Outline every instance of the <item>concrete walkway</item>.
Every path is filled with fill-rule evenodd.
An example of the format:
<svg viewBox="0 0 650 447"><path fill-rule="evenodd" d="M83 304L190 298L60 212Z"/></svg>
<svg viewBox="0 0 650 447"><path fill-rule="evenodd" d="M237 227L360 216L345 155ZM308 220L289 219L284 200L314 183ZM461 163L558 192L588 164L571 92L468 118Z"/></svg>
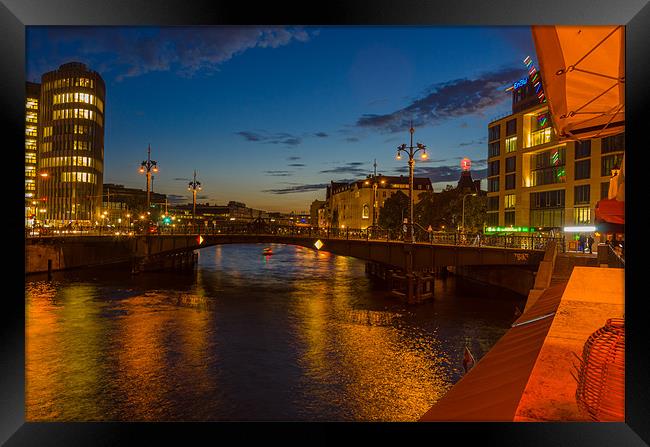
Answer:
<svg viewBox="0 0 650 447"><path fill-rule="evenodd" d="M419 421L584 421L588 420L578 410L575 398L577 384L571 373L577 363L573 353L581 356L584 344L591 334L606 324L606 319L624 316L624 269L571 266L570 278L544 290L489 352L439 401Z"/></svg>

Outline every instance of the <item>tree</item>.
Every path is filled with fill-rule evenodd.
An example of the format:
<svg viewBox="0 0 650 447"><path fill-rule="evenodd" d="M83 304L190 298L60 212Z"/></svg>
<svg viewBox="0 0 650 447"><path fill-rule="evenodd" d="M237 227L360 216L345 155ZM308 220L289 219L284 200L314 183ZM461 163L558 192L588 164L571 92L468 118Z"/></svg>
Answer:
<svg viewBox="0 0 650 447"><path fill-rule="evenodd" d="M408 218L409 214L409 197L401 191L399 191L394 194L385 200L384 205L380 208L379 213L378 223L380 227L388 229L398 229L402 224L404 218Z"/></svg>
<svg viewBox="0 0 650 447"><path fill-rule="evenodd" d="M428 192L420 194L420 201L415 208L415 220L425 229L430 225L435 229L442 229L443 225L448 230L454 230L462 225L463 205L463 192L454 187L449 184L444 190L439 193ZM478 231L482 229L486 219L487 202L487 198L483 196L469 196L465 198L465 227L470 231Z"/></svg>

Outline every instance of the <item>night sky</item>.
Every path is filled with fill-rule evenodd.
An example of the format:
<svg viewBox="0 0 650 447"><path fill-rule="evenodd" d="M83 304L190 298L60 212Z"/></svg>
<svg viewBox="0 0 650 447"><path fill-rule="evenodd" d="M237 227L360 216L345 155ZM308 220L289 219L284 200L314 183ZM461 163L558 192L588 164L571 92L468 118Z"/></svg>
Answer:
<svg viewBox="0 0 650 447"><path fill-rule="evenodd" d="M313 199L325 199L325 186L331 181L346 181L363 178L372 171L375 158L380 172L387 175L408 175L407 160L395 161L396 146L409 142L409 121L414 121L415 141L428 145L429 161L416 161L416 175L430 177L436 191L459 180L461 158L470 157L474 179L486 177L487 123L510 112L511 96L504 89L527 74L522 60L529 55L538 66L529 27L129 27L29 27L27 31L27 80L39 83L42 74L70 61L81 61L100 74L106 82L105 151L104 182L145 189L145 176L137 172L141 161L146 160L148 143L160 169L154 180L154 189L178 202L192 202L187 186L195 169L203 189L197 201L222 204L234 199L251 207L273 211L307 211Z"/></svg>

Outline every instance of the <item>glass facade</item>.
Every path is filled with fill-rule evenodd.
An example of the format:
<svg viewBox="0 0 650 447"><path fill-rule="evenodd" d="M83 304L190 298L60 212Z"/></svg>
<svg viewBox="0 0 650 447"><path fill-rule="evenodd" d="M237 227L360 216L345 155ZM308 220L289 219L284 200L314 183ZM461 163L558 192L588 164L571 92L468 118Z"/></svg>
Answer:
<svg viewBox="0 0 650 447"><path fill-rule="evenodd" d="M39 218L56 223L65 223L76 220L91 222L96 221L101 209L103 176L105 85L100 75L80 63L66 63L55 70L42 75L41 107L39 116L41 127L44 131L39 136L39 146L38 169L48 176L37 176L39 197L44 204L45 212Z"/></svg>

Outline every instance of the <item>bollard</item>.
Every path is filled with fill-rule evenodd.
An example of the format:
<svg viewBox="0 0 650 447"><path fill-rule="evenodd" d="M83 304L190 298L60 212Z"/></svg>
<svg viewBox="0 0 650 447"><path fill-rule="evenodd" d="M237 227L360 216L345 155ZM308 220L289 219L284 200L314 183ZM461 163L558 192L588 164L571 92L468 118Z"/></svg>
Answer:
<svg viewBox="0 0 650 447"><path fill-rule="evenodd" d="M48 280L52 280L52 260L50 259L48 259Z"/></svg>

